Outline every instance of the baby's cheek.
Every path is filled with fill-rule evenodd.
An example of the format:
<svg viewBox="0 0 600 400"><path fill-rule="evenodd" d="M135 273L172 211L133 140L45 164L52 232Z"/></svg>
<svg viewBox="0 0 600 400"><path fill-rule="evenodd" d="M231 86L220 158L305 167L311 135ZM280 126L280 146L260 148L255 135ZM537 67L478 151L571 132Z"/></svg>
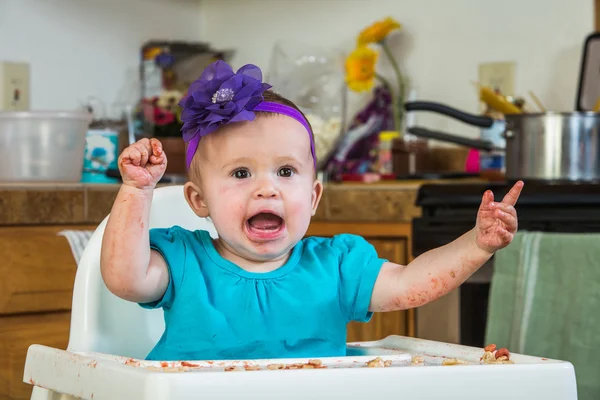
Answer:
<svg viewBox="0 0 600 400"><path fill-rule="evenodd" d="M223 197L230 195L233 191L234 193L235 188L229 185L219 185L216 191L221 198L225 198Z"/></svg>
<svg viewBox="0 0 600 400"><path fill-rule="evenodd" d="M234 219L239 216L245 214L244 202L240 200L239 192L236 195L236 191L228 187L219 187L211 197L211 201L209 205L210 211L211 214L220 218L225 218Z"/></svg>
<svg viewBox="0 0 600 400"><path fill-rule="evenodd" d="M309 223L312 213L311 209L311 205L309 201L303 201L299 199L295 199L288 204L286 212L287 215L290 216L295 220L300 223L304 222Z"/></svg>
<svg viewBox="0 0 600 400"><path fill-rule="evenodd" d="M244 204L238 200L234 197L230 195L217 200L216 205L219 209L220 214L231 219L233 219L245 215L246 211Z"/></svg>

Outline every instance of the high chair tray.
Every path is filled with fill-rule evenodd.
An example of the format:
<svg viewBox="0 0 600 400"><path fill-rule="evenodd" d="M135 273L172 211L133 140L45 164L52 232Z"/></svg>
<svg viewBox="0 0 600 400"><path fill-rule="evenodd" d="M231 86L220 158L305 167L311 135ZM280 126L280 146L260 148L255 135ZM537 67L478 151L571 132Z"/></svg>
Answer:
<svg viewBox="0 0 600 400"><path fill-rule="evenodd" d="M510 354L511 364L482 364L483 349L399 336L391 336L379 341L348 344L348 356L339 358L211 361L153 362L97 353L77 353L36 345L29 347L23 381L43 388L84 399L130 400L211 398L228 399L317 399L322 398L365 399L374 395L395 398L436 399L444 398L479 399L550 399L577 400L575 373L572 363L518 354Z"/></svg>

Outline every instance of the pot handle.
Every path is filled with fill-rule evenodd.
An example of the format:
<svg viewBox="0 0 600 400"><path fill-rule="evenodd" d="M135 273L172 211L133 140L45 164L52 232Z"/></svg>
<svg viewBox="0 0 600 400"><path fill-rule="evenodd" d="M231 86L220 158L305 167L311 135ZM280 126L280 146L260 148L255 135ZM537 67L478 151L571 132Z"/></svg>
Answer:
<svg viewBox="0 0 600 400"><path fill-rule="evenodd" d="M440 103L420 101L413 102L408 102L404 104L405 111L429 111L445 115L463 122L472 125L484 128L488 128L492 126L494 122L493 118L476 115L464 112Z"/></svg>
<svg viewBox="0 0 600 400"><path fill-rule="evenodd" d="M503 148L499 148L489 141L478 140L461 137L450 134L418 127L407 128L407 132L416 136L431 139L439 140L476 149L487 151L504 150Z"/></svg>

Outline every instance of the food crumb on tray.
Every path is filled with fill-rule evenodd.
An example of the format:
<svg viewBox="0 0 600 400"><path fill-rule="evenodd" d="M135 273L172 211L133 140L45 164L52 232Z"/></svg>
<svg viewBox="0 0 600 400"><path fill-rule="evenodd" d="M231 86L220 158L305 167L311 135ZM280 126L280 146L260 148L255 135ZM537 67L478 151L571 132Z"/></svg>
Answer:
<svg viewBox="0 0 600 400"><path fill-rule="evenodd" d="M468 364L467 362L459 359L453 358L447 358L442 361L442 366L449 366L460 365L464 365Z"/></svg>
<svg viewBox="0 0 600 400"><path fill-rule="evenodd" d="M250 362L241 365L221 364L221 369L227 372L238 371L277 370L321 369L329 368L319 359L310 359L303 363L295 363L291 364L275 363L264 365L255 364ZM505 348L497 349L495 344L491 344L483 348L484 352L480 359L480 364L515 364L510 358L510 352ZM202 368L206 368L200 365L185 361L179 362L161 362L159 366L145 366L146 369L163 372L183 372ZM369 368L383 368L392 366L392 360L385 360L381 357L377 357L368 361L363 365ZM457 358L449 357L442 360L441 366L469 365L469 362ZM413 355L409 365L418 366L422 366L427 365L424 355ZM141 367L140 361L130 358L124 361L125 365L136 367ZM434 361L433 365L441 365Z"/></svg>
<svg viewBox="0 0 600 400"><path fill-rule="evenodd" d="M139 361L132 358L130 358L125 361L125 365L129 365L131 366L138 367L140 366L140 362Z"/></svg>
<svg viewBox="0 0 600 400"><path fill-rule="evenodd" d="M480 360L484 364L515 364L510 358L510 352L505 348L501 348L496 351L496 344L490 344L484 348L484 353Z"/></svg>
<svg viewBox="0 0 600 400"><path fill-rule="evenodd" d="M307 369L320 369L327 368L327 366L322 365L322 361L318 359L309 359L307 363L283 364L270 364L266 366L266 370L284 370ZM261 370L261 367L258 365L251 364L247 364L243 366L228 366L223 369L227 372L238 371L248 371Z"/></svg>
<svg viewBox="0 0 600 400"><path fill-rule="evenodd" d="M424 358L421 356L415 355L417 356L413 356L411 360L411 364L416 365L423 365L424 363Z"/></svg>
<svg viewBox="0 0 600 400"><path fill-rule="evenodd" d="M378 357L374 359L367 362L367 367L372 368L377 368L388 367L392 365L392 361L390 360L384 360L380 357Z"/></svg>

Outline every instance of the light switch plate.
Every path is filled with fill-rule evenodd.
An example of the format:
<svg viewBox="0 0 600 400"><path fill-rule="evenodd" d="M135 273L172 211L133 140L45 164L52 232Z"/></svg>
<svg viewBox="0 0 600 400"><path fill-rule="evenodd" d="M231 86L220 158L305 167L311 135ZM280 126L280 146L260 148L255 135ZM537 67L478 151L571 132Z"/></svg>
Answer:
<svg viewBox="0 0 600 400"><path fill-rule="evenodd" d="M7 111L25 111L30 109L30 68L28 63L12 62L0 62L0 110Z"/></svg>
<svg viewBox="0 0 600 400"><path fill-rule="evenodd" d="M479 78L478 80L481 85L491 87L491 88L500 90L501 94L505 96L514 96L515 92L515 78L516 62L494 62L492 63L483 63L479 65Z"/></svg>
<svg viewBox="0 0 600 400"><path fill-rule="evenodd" d="M515 92L515 77L516 63L514 62L506 61L504 62L497 62L483 63L479 64L478 79L478 83L483 86L489 87L495 90L499 90L502 95L507 96L514 96ZM480 101L479 112L485 112L486 108L484 103Z"/></svg>

